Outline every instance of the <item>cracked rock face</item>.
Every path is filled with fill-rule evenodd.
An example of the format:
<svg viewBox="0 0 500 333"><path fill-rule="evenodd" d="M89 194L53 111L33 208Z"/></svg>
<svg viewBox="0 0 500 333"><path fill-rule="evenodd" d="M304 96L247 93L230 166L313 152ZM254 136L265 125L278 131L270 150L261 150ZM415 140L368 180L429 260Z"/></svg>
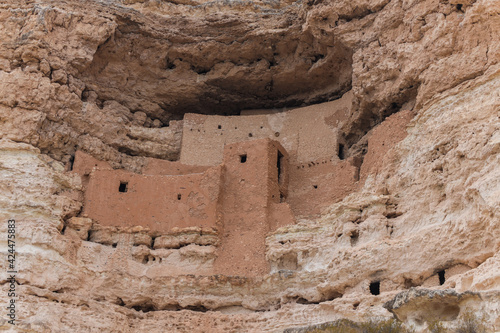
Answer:
<svg viewBox="0 0 500 333"><path fill-rule="evenodd" d="M55 1L27 3L7 2L2 5L2 41L0 52L2 122L6 125L3 136L35 145L58 160L66 159L78 148L91 152L101 159L136 170L140 166L128 156L148 156L175 160L179 152L177 127L164 129L172 119L181 119L185 112L216 114L237 114L241 109L299 106L337 98L352 87L355 101L350 112L351 121L343 125L345 138L351 146L385 117L403 108L421 107L434 95L480 75L498 59L498 43L493 36L499 25L495 20L496 6L487 1L457 3L445 1L381 1L294 2L219 2L183 3L152 1L92 1L87 3ZM103 125L117 128L104 134L95 130ZM154 128L148 131L136 129L132 126Z"/></svg>
<svg viewBox="0 0 500 333"><path fill-rule="evenodd" d="M196 1L4 1L0 6L0 230L6 236L8 218L17 219L19 303L17 332L138 332L274 332L346 318L359 322L369 316L396 317L421 332L436 315L452 330L467 310L479 313L491 331L500 331L500 227L500 154L500 48L500 3L496 1L398 1L220 2ZM267 236L266 257L272 268L270 274L257 278L217 276L181 275L184 268L200 267L213 258L212 237L207 244L190 244L176 250L182 239L163 234L151 250L152 236L143 230L92 230L91 221L78 217L83 200L81 179L66 171L77 148L116 167L140 172L149 157L176 161L180 154L183 113L236 114L243 109L301 106L336 99L351 88L355 97L342 128L350 156L363 156L375 166L362 165L359 189L314 219L304 219ZM394 119L408 117L410 111L413 118L405 127L393 129ZM387 148L381 137L387 133L399 138ZM155 259L160 258L179 271L168 271ZM2 315L0 328L13 330ZM6 295L7 283L2 277L2 295ZM2 236L1 251L6 252L6 240ZM376 284L381 294L373 295Z"/></svg>

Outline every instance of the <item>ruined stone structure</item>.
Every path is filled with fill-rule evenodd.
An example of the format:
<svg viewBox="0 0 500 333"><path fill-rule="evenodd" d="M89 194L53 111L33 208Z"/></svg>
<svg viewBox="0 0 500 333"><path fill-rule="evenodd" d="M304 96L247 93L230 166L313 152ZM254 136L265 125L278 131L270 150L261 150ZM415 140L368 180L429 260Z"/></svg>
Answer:
<svg viewBox="0 0 500 333"><path fill-rule="evenodd" d="M180 166L182 174L178 175L160 174L151 173L139 174L122 170L113 170L107 163L103 166L92 167L95 160L81 152L77 152L74 164L74 171L87 178L83 213L93 219L104 225L129 227L139 225L160 232L167 232L175 227L184 228L193 226L206 227L215 227L221 198L223 172L221 167L208 168L196 173L185 173L184 166Z"/></svg>
<svg viewBox="0 0 500 333"><path fill-rule="evenodd" d="M198 169L173 162L162 163L165 168L148 169L142 174L113 169L106 163L102 163L81 152L77 152L74 163L73 170L82 176L85 188L83 216L90 218L102 226L121 227L144 227L159 235L168 233L175 229L187 229L191 227L216 230L220 240L201 240L192 242L201 245L220 245L212 274L219 274L249 276L268 273L269 269L264 252L266 234L282 226L294 223L294 218L286 201L288 193L289 171L289 158L287 152L279 143L265 138L242 143L226 145L224 149L223 165ZM153 247L179 248L181 244L177 242L167 245L160 245L153 241ZM160 237L158 243L166 241ZM175 164L175 168L168 164Z"/></svg>
<svg viewBox="0 0 500 333"><path fill-rule="evenodd" d="M345 119L345 111L353 95L349 93L341 99L315 107L308 107L275 114L263 114L240 116L207 116L187 114L184 119L180 162L173 162L150 159L140 174L122 170L115 170L107 163L101 162L82 152L77 152L71 169L82 176L85 196L82 214L101 226L120 227L144 227L159 234L167 234L175 228L211 228L218 231L217 251L212 273L245 276L262 275L269 272L269 265L265 258L265 239L267 234L282 226L294 224L297 217L318 215L322 209L341 199L356 188L361 166L352 158L345 160L339 143L338 124ZM175 241L171 247L180 247Z"/></svg>

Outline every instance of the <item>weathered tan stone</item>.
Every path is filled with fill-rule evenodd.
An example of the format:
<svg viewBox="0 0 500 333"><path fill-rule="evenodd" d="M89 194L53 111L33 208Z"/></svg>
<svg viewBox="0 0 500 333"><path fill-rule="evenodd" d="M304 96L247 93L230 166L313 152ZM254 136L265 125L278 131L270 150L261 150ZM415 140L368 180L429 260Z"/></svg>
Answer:
<svg viewBox="0 0 500 333"><path fill-rule="evenodd" d="M155 249L164 248L170 249L170 248L174 249L180 247L180 241L178 237L174 236L159 236L161 237L156 237L154 241L154 247Z"/></svg>
<svg viewBox="0 0 500 333"><path fill-rule="evenodd" d="M77 217L71 217L66 223L66 232L74 232L79 238L83 240L87 240L89 235L89 231L91 228L93 223L91 219L87 218Z"/></svg>
<svg viewBox="0 0 500 333"><path fill-rule="evenodd" d="M278 332L290 327L301 327L344 318L361 321L371 317L393 317L383 304L392 300L391 312L424 333L427 319L437 315L451 331L456 329L462 315L468 311L481 314L490 331L500 331L499 209L500 205L499 51L500 7L498 1L356 0L293 2L208 2L200 0L169 2L141 0L86 2L58 1L5 1L0 8L0 222L4 253L7 219L16 218L19 308L15 332L138 332ZM341 119L330 119L340 129L338 141L345 146L346 160L363 156L358 187L324 194L343 194L323 207L304 206L324 211L319 217L301 217L297 223L263 235L265 242L254 242L254 249L264 256L272 271L259 277L211 275L219 247L190 244L179 249L149 249L146 236L132 234L143 232L158 239L186 233L180 229L173 235L131 228L112 230L93 225L89 242L61 232L65 223L81 213L85 181L67 171L77 148L109 164L109 169L123 168L140 173L147 169L151 158L174 160L180 156L183 123L174 121L187 112L236 115L243 109L295 107L338 97L352 89L352 102ZM223 241L230 230L223 229L222 216L216 216L214 230L206 232ZM380 295L370 295L370 284L380 282ZM0 329L14 331L4 315L0 320ZM224 261L229 265L239 265L247 259L243 256ZM260 219L245 226L245 235L252 234ZM444 269L446 281L441 285L437 274ZM177 162L168 167L182 175ZM309 134L315 125L303 120ZM7 295L8 284L2 284L2 295ZM6 261L1 261L0 269L7 272ZM201 241L205 229L196 229ZM234 252L243 247L235 241Z"/></svg>
<svg viewBox="0 0 500 333"><path fill-rule="evenodd" d="M133 244L137 246L138 245L144 245L150 247L152 243L152 238L148 234L142 233L134 233L133 236Z"/></svg>
<svg viewBox="0 0 500 333"><path fill-rule="evenodd" d="M105 245L112 245L116 243L117 239L117 235L113 230L109 229L103 229L99 230L92 230L89 236L89 241L102 244Z"/></svg>
<svg viewBox="0 0 500 333"><path fill-rule="evenodd" d="M219 237L218 237L214 235L201 235L195 242L196 244L204 246L210 245L217 246L219 242Z"/></svg>

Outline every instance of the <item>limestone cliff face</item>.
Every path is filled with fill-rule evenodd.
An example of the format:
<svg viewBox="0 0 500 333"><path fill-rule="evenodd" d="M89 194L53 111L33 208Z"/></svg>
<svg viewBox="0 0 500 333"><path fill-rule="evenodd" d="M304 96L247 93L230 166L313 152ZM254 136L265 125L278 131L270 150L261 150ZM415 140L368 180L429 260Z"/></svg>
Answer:
<svg viewBox="0 0 500 333"><path fill-rule="evenodd" d="M396 317L419 330L425 330L427 320L441 320L451 328L468 309L482 315L490 330L500 330L500 167L500 72L499 61L500 2L491 0L477 1L346 1L324 2L84 1L65 1L6 1L0 5L0 209L1 252L6 252L7 219L15 218L18 224L19 322L14 330L1 315L0 328L21 332L183 332L272 332L344 318L362 320L369 316ZM240 109L292 107L333 100L352 88L354 99L342 128L349 155L364 157L358 190L326 210L319 219L303 219L266 237L266 254L272 272L262 277L203 276L201 270L214 253L191 244L176 251L150 248L150 236L140 229L106 230L87 239L88 223L79 216L83 199L81 178L66 171L77 148L119 167L138 172L144 166L146 157L177 160L180 152L183 113L237 114ZM199 267L200 275L174 274L161 268L156 258L167 260L174 267ZM380 295L370 295L370 283L380 283ZM2 274L2 304L8 284ZM7 272L5 260L0 267Z"/></svg>

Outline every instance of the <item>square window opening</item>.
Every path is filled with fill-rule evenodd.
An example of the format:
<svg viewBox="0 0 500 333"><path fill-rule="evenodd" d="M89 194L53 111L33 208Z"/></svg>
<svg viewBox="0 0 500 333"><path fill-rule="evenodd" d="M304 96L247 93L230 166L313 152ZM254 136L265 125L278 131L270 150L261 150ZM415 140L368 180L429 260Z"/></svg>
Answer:
<svg viewBox="0 0 500 333"><path fill-rule="evenodd" d="M124 181L120 182L119 188L119 192L124 193L128 191L128 182L122 182Z"/></svg>

